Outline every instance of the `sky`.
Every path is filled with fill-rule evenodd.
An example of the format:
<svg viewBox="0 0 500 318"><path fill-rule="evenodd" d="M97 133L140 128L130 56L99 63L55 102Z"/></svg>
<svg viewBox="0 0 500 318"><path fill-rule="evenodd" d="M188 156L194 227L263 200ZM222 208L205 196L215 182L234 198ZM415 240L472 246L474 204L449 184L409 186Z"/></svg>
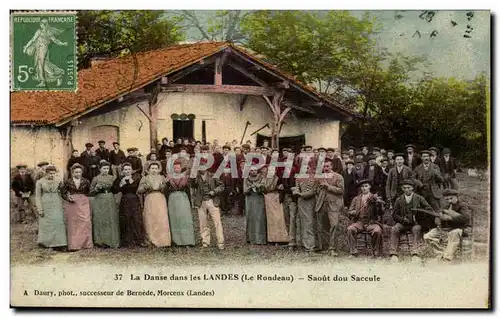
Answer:
<svg viewBox="0 0 500 318"><path fill-rule="evenodd" d="M490 75L490 11L475 11L468 21L467 11L434 11L434 16L426 14L420 16L424 11L367 11L377 17L381 25L382 29L376 38L381 47L385 47L392 53L400 52L406 55L425 55L428 60L426 72L432 72L434 76L443 77L455 77L461 79L473 79L478 73L485 72ZM193 28L189 28L187 34L187 39L192 41L199 40L199 32ZM206 18L211 15L206 11L196 11L202 23L206 23ZM351 11L352 15L361 17L366 11ZM435 37L429 37L435 29L437 33ZM472 29L470 33L466 33L468 24ZM471 37L465 39L464 34Z"/></svg>

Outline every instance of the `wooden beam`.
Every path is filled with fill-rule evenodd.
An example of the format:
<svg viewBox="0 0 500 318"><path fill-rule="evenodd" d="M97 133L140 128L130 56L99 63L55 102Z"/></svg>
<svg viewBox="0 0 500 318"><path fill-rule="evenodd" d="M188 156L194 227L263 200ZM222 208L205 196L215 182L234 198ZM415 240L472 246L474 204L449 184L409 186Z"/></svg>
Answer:
<svg viewBox="0 0 500 318"><path fill-rule="evenodd" d="M170 84L162 86L162 92L182 92L205 93L216 93L233 94L267 96L272 96L275 92L272 90L257 86L231 85L203 85L181 84Z"/></svg>
<svg viewBox="0 0 500 318"><path fill-rule="evenodd" d="M221 86L222 84L222 59L221 57L217 57L215 61L214 74L214 84L218 86Z"/></svg>
<svg viewBox="0 0 500 318"><path fill-rule="evenodd" d="M241 101L240 102L239 107L241 112L243 109L244 105L246 102L248 98L248 95L244 95Z"/></svg>
<svg viewBox="0 0 500 318"><path fill-rule="evenodd" d="M197 63L191 66L181 70L173 75L168 77L168 81L169 83L173 83L184 77L189 74L194 72L214 62L216 60L215 56L210 58L201 60Z"/></svg>
<svg viewBox="0 0 500 318"><path fill-rule="evenodd" d="M289 107L306 112L312 114L316 114L315 110L306 106L299 105L295 103L291 102L287 100L283 100L281 104L286 107Z"/></svg>
<svg viewBox="0 0 500 318"><path fill-rule="evenodd" d="M271 89L268 84L264 81L260 79L254 74L247 70L243 67L237 64L231 62L227 64L234 69L263 87Z"/></svg>
<svg viewBox="0 0 500 318"><path fill-rule="evenodd" d="M141 104L136 104L136 106L145 116L148 120L149 121L151 122L151 118L149 114L147 113L139 106Z"/></svg>

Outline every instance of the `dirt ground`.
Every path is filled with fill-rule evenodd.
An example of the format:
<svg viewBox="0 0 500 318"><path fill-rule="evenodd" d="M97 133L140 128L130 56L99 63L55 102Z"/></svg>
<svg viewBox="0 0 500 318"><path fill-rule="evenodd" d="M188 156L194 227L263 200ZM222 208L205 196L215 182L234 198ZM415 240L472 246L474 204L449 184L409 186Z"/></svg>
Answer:
<svg viewBox="0 0 500 318"><path fill-rule="evenodd" d="M190 248L180 247L160 248L148 247L142 248L96 249L65 253L55 252L40 248L36 245L37 223L25 224L11 224L11 265L55 263L59 264L92 263L106 264L141 265L157 264L177 266L187 265L194 266L200 266L224 264L258 264L262 265L271 264L313 263L322 264L332 262L332 258L325 254L317 253L310 256L301 251L289 251L284 245L249 246L245 241L245 226L244 217L238 216L223 216L222 220L226 242L226 250L220 251L213 247L205 250L199 247L200 238L197 226L197 215L193 212L198 246ZM488 253L490 190L489 181L470 177L460 174L459 179L462 194L461 198L474 208L474 238L475 258L480 259L487 259ZM342 217L339 236L339 244L341 253L339 261L348 256L347 252L346 230L347 220ZM388 241L386 236L384 242L384 249L387 254ZM376 262L387 262L386 258ZM11 214L15 212L11 207ZM212 232L213 242L215 237Z"/></svg>

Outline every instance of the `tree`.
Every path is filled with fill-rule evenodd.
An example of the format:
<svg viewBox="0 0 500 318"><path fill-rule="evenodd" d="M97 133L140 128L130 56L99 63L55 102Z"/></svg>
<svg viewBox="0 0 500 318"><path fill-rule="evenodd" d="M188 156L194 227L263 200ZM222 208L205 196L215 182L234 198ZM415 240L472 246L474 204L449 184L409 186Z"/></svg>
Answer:
<svg viewBox="0 0 500 318"><path fill-rule="evenodd" d="M183 40L183 33L179 24L179 18L167 18L163 11L141 10L118 11L102 10L97 11L78 11L78 42L79 68L84 68L89 67L91 58L97 56L102 56L111 57L132 52L138 52L161 48L171 45Z"/></svg>
<svg viewBox="0 0 500 318"><path fill-rule="evenodd" d="M244 42L244 36L240 30L240 24L243 19L252 13L252 11L229 10L203 11L183 10L176 15L182 18L184 29L192 29L196 30L198 40L203 41L221 41Z"/></svg>

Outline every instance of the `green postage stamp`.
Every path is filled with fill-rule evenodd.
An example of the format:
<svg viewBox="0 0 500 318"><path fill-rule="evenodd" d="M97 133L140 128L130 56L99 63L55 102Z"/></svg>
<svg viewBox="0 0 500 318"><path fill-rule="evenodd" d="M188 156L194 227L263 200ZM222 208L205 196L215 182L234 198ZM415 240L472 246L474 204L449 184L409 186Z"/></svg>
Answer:
<svg viewBox="0 0 500 318"><path fill-rule="evenodd" d="M11 12L11 89L15 91L76 91L77 85L76 26L76 12L39 11L35 12Z"/></svg>

